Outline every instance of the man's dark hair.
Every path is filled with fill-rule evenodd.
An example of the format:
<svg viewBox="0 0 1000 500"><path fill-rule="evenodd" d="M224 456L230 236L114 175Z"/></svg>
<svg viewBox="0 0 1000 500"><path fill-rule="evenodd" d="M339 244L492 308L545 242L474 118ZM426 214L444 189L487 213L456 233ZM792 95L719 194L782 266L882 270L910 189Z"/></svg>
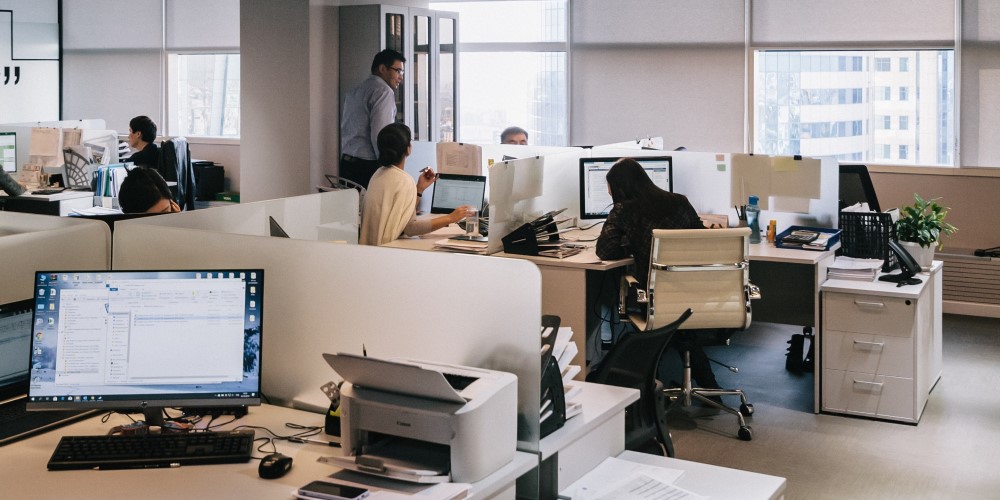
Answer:
<svg viewBox="0 0 1000 500"><path fill-rule="evenodd" d="M524 134L526 139L529 137L527 131L520 127L514 126L510 126L502 131L500 138L500 142L504 143L509 136L519 134Z"/></svg>
<svg viewBox="0 0 1000 500"><path fill-rule="evenodd" d="M377 137L377 142L380 165L386 166L399 164L405 156L410 145L412 136L411 132L408 126L400 123L393 123L384 127L379 133Z"/></svg>
<svg viewBox="0 0 1000 500"><path fill-rule="evenodd" d="M152 207L162 199L174 199L165 180L157 171L146 167L136 167L129 170L119 189L119 204L124 213L144 213Z"/></svg>
<svg viewBox="0 0 1000 500"><path fill-rule="evenodd" d="M377 53L373 59L371 67L371 74L377 74L379 66L384 65L388 68L392 67L396 61L406 62L405 57L400 52L390 49L386 49Z"/></svg>
<svg viewBox="0 0 1000 500"><path fill-rule="evenodd" d="M153 142L155 140L157 132L157 125L147 116L144 115L133 118L129 123L130 129L135 132L139 132L143 141L149 143Z"/></svg>

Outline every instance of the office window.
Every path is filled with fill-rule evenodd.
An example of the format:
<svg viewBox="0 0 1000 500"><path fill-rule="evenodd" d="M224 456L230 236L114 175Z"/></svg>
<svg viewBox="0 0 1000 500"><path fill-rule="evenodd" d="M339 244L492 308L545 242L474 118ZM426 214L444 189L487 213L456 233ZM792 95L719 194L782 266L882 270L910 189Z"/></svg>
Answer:
<svg viewBox="0 0 1000 500"><path fill-rule="evenodd" d="M169 54L168 59L168 133L172 135L195 136L240 137L240 54Z"/></svg>
<svg viewBox="0 0 1000 500"><path fill-rule="evenodd" d="M909 117L907 116L900 116L899 119L899 130L909 130Z"/></svg>
<svg viewBox="0 0 1000 500"><path fill-rule="evenodd" d="M909 60L907 57L901 57L899 60L899 71L902 72L908 72Z"/></svg>
<svg viewBox="0 0 1000 500"><path fill-rule="evenodd" d="M883 159L887 160L890 159L890 145L886 144L878 146L877 146L880 151L880 155L879 159Z"/></svg>
<svg viewBox="0 0 1000 500"><path fill-rule="evenodd" d="M908 145L899 145L898 150L899 155L899 159L902 160L907 159L908 155Z"/></svg>
<svg viewBox="0 0 1000 500"><path fill-rule="evenodd" d="M845 157L862 151L862 161L877 159L908 165L954 165L955 121L954 50L929 50L882 51L816 50L801 51L779 50L755 50L753 59L752 152L763 154ZM881 130L893 130L894 122L906 124L906 130L915 131L913 148L903 158L890 158L890 151L876 144ZM907 60L908 73L893 70L893 60L900 61ZM900 100L908 103L904 111L892 99L893 90L899 91ZM805 63L799 68L787 63L794 56ZM851 123L847 129L816 124ZM911 93L918 83L924 91ZM903 111L907 119L897 122ZM861 63L855 63L855 57L863 59ZM860 72L853 70L857 67L865 68ZM832 142L829 137L841 137Z"/></svg>
<svg viewBox="0 0 1000 500"><path fill-rule="evenodd" d="M503 8L497 8L497 2L483 1L430 2L431 9L459 12L460 92L460 115L458 136L465 142L498 143L500 132L508 126L517 125L529 132L529 144L562 146L568 143L568 9L566 0L528 0L503 3Z"/></svg>

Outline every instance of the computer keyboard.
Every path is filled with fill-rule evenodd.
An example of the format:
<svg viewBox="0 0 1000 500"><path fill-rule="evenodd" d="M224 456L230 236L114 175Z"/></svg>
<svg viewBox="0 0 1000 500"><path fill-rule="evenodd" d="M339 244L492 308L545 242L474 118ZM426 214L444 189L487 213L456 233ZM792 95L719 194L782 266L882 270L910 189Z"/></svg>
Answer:
<svg viewBox="0 0 1000 500"><path fill-rule="evenodd" d="M252 453L254 434L252 430L134 435L63 436L47 465L49 470L142 468L171 467L190 465L249 462Z"/></svg>

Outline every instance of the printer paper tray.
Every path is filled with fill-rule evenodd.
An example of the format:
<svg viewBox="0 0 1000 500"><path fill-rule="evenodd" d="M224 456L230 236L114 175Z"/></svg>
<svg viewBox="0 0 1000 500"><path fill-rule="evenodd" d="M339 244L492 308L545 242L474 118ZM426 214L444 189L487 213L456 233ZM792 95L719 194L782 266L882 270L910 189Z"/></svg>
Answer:
<svg viewBox="0 0 1000 500"><path fill-rule="evenodd" d="M358 464L354 456L329 456L319 458L318 461L339 467L346 470L350 470L381 477L386 477L406 481L420 483L444 483L450 481L450 476L448 472L440 473L433 471L421 469L415 469L395 464L383 462L383 470L378 470Z"/></svg>

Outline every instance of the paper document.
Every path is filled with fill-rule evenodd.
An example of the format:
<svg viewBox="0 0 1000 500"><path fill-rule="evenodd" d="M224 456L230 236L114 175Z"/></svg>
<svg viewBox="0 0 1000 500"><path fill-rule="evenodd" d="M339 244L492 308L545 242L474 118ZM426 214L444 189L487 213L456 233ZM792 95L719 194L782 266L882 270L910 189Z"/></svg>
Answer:
<svg viewBox="0 0 1000 500"><path fill-rule="evenodd" d="M603 498L642 498L644 497L610 496L602 496L609 493L608 485L616 487L635 478L643 476L664 484L672 485L683 475L683 471L669 468L643 464L613 457L608 457L596 467L560 493L575 500L581 500Z"/></svg>
<svg viewBox="0 0 1000 500"><path fill-rule="evenodd" d="M603 491L593 498L597 500L694 500L707 498L667 483L660 481L645 474L638 474L622 482L612 486Z"/></svg>

